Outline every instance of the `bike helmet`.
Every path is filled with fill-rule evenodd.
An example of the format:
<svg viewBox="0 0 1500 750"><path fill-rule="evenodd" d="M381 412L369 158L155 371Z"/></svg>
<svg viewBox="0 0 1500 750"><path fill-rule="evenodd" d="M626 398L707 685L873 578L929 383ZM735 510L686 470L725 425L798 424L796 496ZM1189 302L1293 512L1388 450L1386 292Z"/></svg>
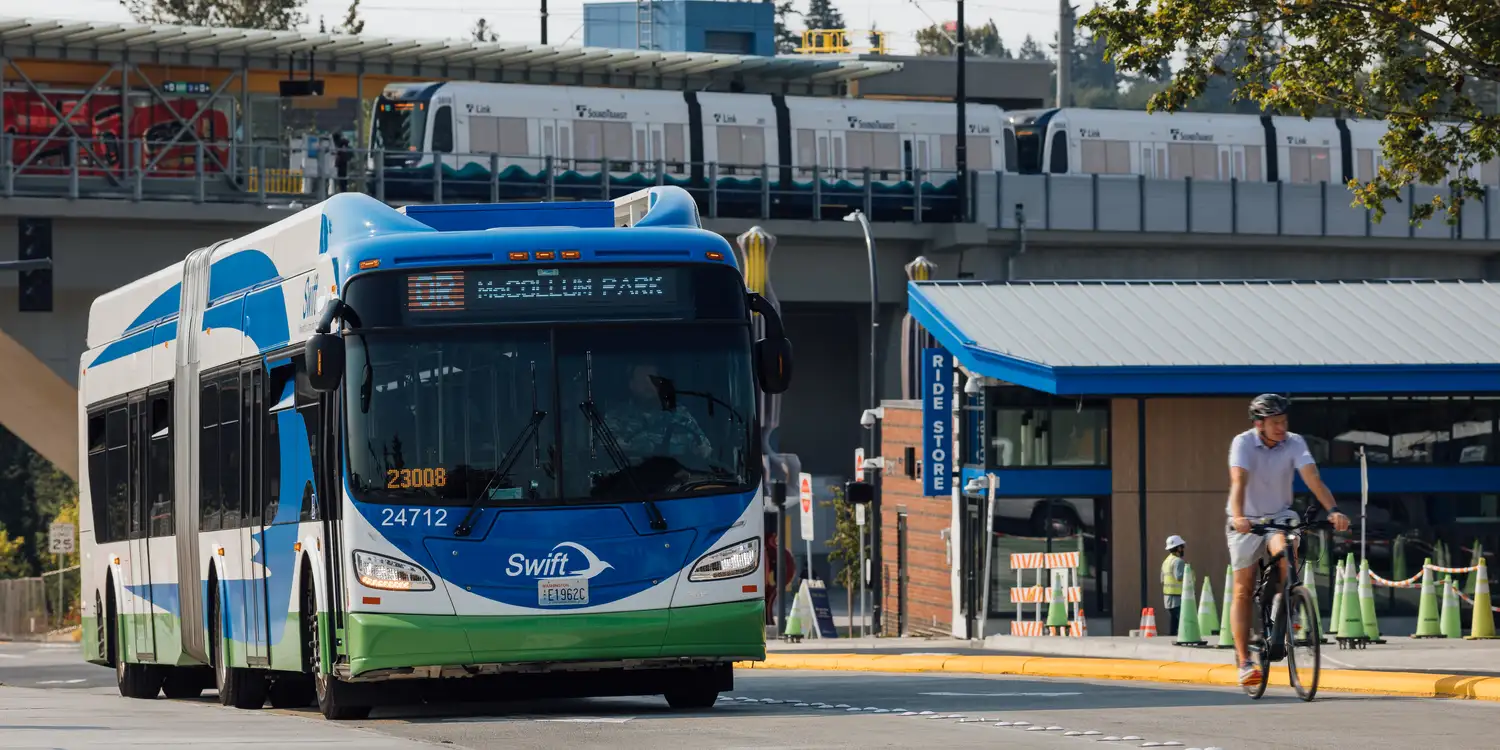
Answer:
<svg viewBox="0 0 1500 750"><path fill-rule="evenodd" d="M1249 409L1250 420L1259 420L1287 413L1290 407L1290 403L1288 399L1278 394L1269 393L1258 396L1252 400Z"/></svg>

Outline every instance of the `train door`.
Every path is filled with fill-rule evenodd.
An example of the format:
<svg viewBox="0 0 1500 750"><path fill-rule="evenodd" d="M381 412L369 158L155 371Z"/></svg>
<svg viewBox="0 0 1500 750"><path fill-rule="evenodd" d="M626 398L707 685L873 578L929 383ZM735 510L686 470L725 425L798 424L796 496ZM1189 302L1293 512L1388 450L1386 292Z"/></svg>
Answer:
<svg viewBox="0 0 1500 750"><path fill-rule="evenodd" d="M665 163L667 156L665 146L664 126L660 123L648 123L647 128L649 136L647 140L647 157L648 162L647 169L649 174L656 175L659 169L663 174L669 169Z"/></svg>
<svg viewBox="0 0 1500 750"><path fill-rule="evenodd" d="M632 123L632 158L627 172L643 174L651 174L651 157L648 146L650 135L648 123Z"/></svg>
<svg viewBox="0 0 1500 750"><path fill-rule="evenodd" d="M831 179L846 179L846 140L844 131L830 131L830 160L827 164Z"/></svg>
<svg viewBox="0 0 1500 750"><path fill-rule="evenodd" d="M902 174L902 180L909 182L915 180L914 171L916 167L915 146L913 137L905 134L902 138L901 166Z"/></svg>
<svg viewBox="0 0 1500 750"><path fill-rule="evenodd" d="M149 548L149 504L146 485L145 457L147 420L142 397L132 397L127 406L128 452L129 470L128 481L128 574L126 582L128 606L124 609L130 616L130 623L126 628L136 660L155 661L155 634Z"/></svg>
<svg viewBox="0 0 1500 750"><path fill-rule="evenodd" d="M1244 147L1239 145L1220 145L1218 148L1219 180L1228 180L1232 178L1243 180L1246 176Z"/></svg>
<svg viewBox="0 0 1500 750"><path fill-rule="evenodd" d="M554 169L558 171L572 168L571 164L573 139L570 120L541 120L542 138L542 156L553 156Z"/></svg>
<svg viewBox="0 0 1500 750"><path fill-rule="evenodd" d="M242 566L245 573L245 636L247 664L252 667L269 665L269 619L267 611L266 576L271 550L266 549L263 510L263 481L261 469L263 462L263 421L259 416L264 409L262 371L257 364L241 370L239 403L240 463L240 501Z"/></svg>

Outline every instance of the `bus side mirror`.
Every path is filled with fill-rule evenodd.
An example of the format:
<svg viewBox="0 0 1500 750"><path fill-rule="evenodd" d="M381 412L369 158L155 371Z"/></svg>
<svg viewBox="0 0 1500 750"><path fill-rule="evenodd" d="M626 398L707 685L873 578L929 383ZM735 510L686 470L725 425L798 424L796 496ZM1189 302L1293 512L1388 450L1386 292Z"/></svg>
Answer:
<svg viewBox="0 0 1500 750"><path fill-rule="evenodd" d="M309 383L314 390L327 393L336 390L343 377L345 358L344 344L341 337L332 333L315 333L307 340L304 351Z"/></svg>
<svg viewBox="0 0 1500 750"><path fill-rule="evenodd" d="M790 341L784 338L766 338L757 341L755 347L757 374L761 389L768 394L779 394L788 389L792 374L792 349Z"/></svg>

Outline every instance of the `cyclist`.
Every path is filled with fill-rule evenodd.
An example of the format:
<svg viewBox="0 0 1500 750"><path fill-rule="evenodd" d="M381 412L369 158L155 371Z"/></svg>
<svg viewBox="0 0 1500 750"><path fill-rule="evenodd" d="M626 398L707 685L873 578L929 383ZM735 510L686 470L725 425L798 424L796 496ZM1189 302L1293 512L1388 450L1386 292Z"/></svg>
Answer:
<svg viewBox="0 0 1500 750"><path fill-rule="evenodd" d="M1252 519L1265 519L1279 523L1290 523L1299 519L1292 509L1293 471L1299 474L1329 515L1329 520L1339 532L1348 529L1349 519L1338 511L1334 498L1322 481L1306 443L1301 436L1288 430L1290 401L1281 395L1268 393L1256 397L1250 404L1249 415L1254 427L1234 437L1229 453L1230 491L1226 508L1228 519L1226 534L1234 582L1231 621L1240 682L1244 685L1257 685L1263 677L1257 664L1249 659L1248 639L1252 612L1251 596L1258 562L1283 550L1285 539L1281 533L1251 534ZM1287 574L1283 557L1281 575Z"/></svg>

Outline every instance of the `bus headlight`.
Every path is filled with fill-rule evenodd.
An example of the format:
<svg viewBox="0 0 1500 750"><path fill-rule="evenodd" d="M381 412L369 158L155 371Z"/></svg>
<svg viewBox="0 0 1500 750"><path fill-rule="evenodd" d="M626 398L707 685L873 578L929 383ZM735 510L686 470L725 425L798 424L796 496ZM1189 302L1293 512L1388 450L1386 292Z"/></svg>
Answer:
<svg viewBox="0 0 1500 750"><path fill-rule="evenodd" d="M359 582L366 587L378 589L400 591L425 591L434 589L434 583L431 577L417 565L377 554L359 551L354 551L353 556Z"/></svg>
<svg viewBox="0 0 1500 750"><path fill-rule="evenodd" d="M761 543L758 538L744 541L706 554L696 562L688 580L694 582L700 582L727 579L750 574L758 567Z"/></svg>

